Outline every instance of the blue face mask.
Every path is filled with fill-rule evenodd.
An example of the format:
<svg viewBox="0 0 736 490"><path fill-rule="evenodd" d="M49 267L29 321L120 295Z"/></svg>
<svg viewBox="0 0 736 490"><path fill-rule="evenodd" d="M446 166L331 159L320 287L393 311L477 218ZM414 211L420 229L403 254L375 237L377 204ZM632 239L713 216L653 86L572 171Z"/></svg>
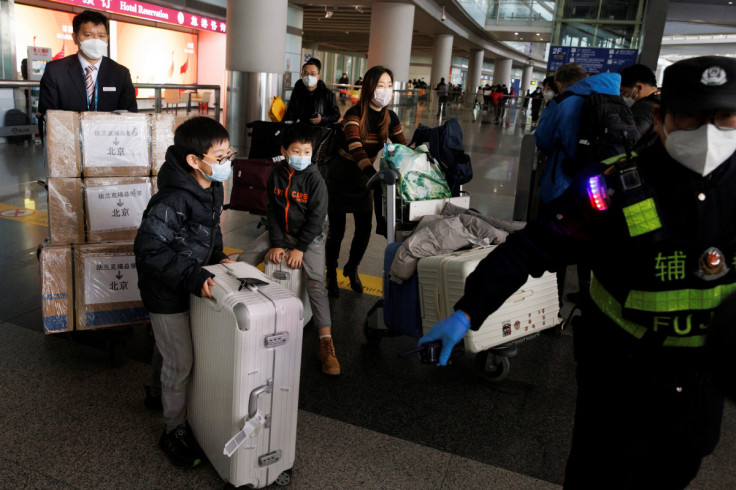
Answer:
<svg viewBox="0 0 736 490"><path fill-rule="evenodd" d="M300 171L306 169L311 163L311 156L299 155L289 155L288 160L288 164L295 170Z"/></svg>
<svg viewBox="0 0 736 490"><path fill-rule="evenodd" d="M228 180L231 174L231 163L229 160L224 162L220 164L210 164L202 159L198 159L212 168L212 175L208 175L199 169L198 169L207 180L217 182L224 182Z"/></svg>

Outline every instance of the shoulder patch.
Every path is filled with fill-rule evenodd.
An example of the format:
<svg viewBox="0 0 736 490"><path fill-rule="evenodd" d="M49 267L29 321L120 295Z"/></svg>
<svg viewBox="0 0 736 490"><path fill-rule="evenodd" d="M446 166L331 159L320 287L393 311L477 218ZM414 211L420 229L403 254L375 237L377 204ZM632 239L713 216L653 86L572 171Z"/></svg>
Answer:
<svg viewBox="0 0 736 490"><path fill-rule="evenodd" d="M601 163L606 165L610 165L621 162L622 163L626 161L627 157L628 156L624 153L625 154L621 154L614 156L613 156L602 161ZM636 152L631 152L631 156L634 157L638 156Z"/></svg>

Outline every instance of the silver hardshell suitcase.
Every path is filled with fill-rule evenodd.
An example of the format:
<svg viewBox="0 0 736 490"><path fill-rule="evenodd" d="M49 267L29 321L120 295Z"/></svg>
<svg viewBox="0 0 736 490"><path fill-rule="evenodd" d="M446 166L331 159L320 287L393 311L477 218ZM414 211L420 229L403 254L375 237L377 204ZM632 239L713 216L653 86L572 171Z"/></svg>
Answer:
<svg viewBox="0 0 736 490"><path fill-rule="evenodd" d="M191 295L190 312L194 357L192 381L188 403L188 419L195 437L213 466L222 478L236 487L244 485L260 488L275 482L282 485L291 481L291 469L294 465L303 322L302 302L285 288L272 282L256 268L244 263L231 263L205 267L215 274L212 300Z"/></svg>
<svg viewBox="0 0 736 490"><path fill-rule="evenodd" d="M545 273L541 278L531 278L503 304L500 308L487 318L478 331L469 330L464 337L465 349L470 352L476 353L526 337L556 325L559 308L556 275L552 273ZM466 278L496 246L490 246L424 258L418 261L418 274L423 332L427 332L439 321L452 314L454 304L463 296Z"/></svg>
<svg viewBox="0 0 736 490"><path fill-rule="evenodd" d="M282 258L280 265L272 262L266 256L264 259L264 273L272 280L283 286L297 296L302 301L304 312L304 326L311 320L312 316L311 303L310 305L306 284L306 275L303 269L294 269L289 266L285 258Z"/></svg>

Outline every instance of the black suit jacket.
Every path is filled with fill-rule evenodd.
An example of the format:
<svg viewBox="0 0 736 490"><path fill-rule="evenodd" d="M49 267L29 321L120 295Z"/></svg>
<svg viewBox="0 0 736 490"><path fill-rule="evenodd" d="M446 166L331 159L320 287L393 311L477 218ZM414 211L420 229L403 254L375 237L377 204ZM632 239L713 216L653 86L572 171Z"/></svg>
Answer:
<svg viewBox="0 0 736 490"><path fill-rule="evenodd" d="M50 109L82 112L96 109L88 106L84 72L76 53L62 59L49 62L46 66L40 85L39 112L43 115ZM132 112L137 112L135 93L130 74L128 69L107 57L103 57L99 69L97 78L98 94L97 111L108 112L118 110L126 110Z"/></svg>

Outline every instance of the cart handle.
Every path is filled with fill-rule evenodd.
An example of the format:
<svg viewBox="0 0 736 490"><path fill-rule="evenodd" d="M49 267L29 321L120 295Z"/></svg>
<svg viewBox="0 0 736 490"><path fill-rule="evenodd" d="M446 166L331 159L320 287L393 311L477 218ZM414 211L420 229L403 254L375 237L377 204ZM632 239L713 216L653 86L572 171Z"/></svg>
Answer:
<svg viewBox="0 0 736 490"><path fill-rule="evenodd" d="M394 169L386 169L378 172L371 177L366 185L367 189L372 189L378 186L379 183L384 183L388 185L395 185L398 180L400 176L399 172Z"/></svg>

